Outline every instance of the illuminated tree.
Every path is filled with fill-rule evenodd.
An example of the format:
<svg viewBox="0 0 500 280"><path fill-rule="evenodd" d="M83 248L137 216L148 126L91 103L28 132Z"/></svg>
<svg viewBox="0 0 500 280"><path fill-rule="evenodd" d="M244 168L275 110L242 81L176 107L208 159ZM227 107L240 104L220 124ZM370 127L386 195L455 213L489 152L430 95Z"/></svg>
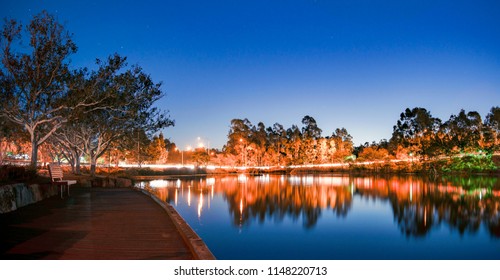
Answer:
<svg viewBox="0 0 500 280"><path fill-rule="evenodd" d="M500 107L492 107L485 119L483 129L484 142L483 147L491 152L495 151L500 149Z"/></svg>
<svg viewBox="0 0 500 280"><path fill-rule="evenodd" d="M164 137L162 133L160 133L159 136L154 136L153 139L147 148L148 160L154 163L164 163L167 161L168 157L168 153L165 142Z"/></svg>
<svg viewBox="0 0 500 280"><path fill-rule="evenodd" d="M415 108L411 110L408 107L405 112L401 113L400 118L397 123L393 128L393 133L391 141L405 148L408 148L410 153L414 155L430 156L432 142L434 136L439 129L441 124L441 120L432 116L430 112L423 108Z"/></svg>
<svg viewBox="0 0 500 280"><path fill-rule="evenodd" d="M335 146L335 153L332 154L334 160L338 160L343 161L346 157L351 155L353 151L353 144L352 137L345 128L338 128L332 133L331 140L334 142Z"/></svg>
<svg viewBox="0 0 500 280"><path fill-rule="evenodd" d="M452 115L448 121L443 125L447 128L446 133L448 136L449 141L448 145L453 149L463 152L474 151L479 147L479 141L481 140L482 124L481 116L476 112L474 111L466 113L462 109L458 115Z"/></svg>

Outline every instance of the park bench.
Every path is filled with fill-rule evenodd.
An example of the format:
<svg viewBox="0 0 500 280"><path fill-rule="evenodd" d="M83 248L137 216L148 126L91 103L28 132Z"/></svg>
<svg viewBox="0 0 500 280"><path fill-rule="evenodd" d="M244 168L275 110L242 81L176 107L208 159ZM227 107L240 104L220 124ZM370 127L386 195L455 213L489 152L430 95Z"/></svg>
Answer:
<svg viewBox="0 0 500 280"><path fill-rule="evenodd" d="M67 188L68 196L70 195L70 185L76 184L78 182L75 180L63 180L63 172L60 165L52 164L48 165L49 169L49 173L51 178L52 184L58 185L60 186L61 194L61 198L63 198L63 190L65 186Z"/></svg>

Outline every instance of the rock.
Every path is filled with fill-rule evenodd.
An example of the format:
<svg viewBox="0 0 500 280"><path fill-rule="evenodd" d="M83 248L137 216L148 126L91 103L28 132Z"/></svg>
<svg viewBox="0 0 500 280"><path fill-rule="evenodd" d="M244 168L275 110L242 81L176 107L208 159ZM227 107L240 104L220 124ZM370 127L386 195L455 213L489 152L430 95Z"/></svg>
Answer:
<svg viewBox="0 0 500 280"><path fill-rule="evenodd" d="M0 213L5 213L13 211L17 209L15 193L12 186L10 185L6 185L8 186L1 186L0 189Z"/></svg>

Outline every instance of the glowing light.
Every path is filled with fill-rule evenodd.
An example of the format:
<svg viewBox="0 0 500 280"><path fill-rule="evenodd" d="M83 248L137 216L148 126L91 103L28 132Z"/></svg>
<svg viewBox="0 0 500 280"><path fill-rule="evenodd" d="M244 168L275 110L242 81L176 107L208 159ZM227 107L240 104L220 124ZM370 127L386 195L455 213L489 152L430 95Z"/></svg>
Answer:
<svg viewBox="0 0 500 280"><path fill-rule="evenodd" d="M187 197L188 206L192 205L191 204L191 188L188 188L188 199Z"/></svg>
<svg viewBox="0 0 500 280"><path fill-rule="evenodd" d="M178 203L178 189L175 189L175 192L174 201L176 207Z"/></svg>
<svg viewBox="0 0 500 280"><path fill-rule="evenodd" d="M215 183L215 178L207 178L206 180L206 184L209 186L213 186Z"/></svg>
<svg viewBox="0 0 500 280"><path fill-rule="evenodd" d="M413 185L412 187L412 182L410 182L410 203L412 200L412 191Z"/></svg>
<svg viewBox="0 0 500 280"><path fill-rule="evenodd" d="M198 218L202 217L201 216L202 209L203 205L203 194L201 189L200 191L200 195L198 203Z"/></svg>
<svg viewBox="0 0 500 280"><path fill-rule="evenodd" d="M155 188L164 188L168 186L168 181L164 180L154 180L150 181L150 187Z"/></svg>
<svg viewBox="0 0 500 280"><path fill-rule="evenodd" d="M241 183L243 183L247 181L248 179L248 178L245 174L241 174L239 175L238 176L238 181Z"/></svg>

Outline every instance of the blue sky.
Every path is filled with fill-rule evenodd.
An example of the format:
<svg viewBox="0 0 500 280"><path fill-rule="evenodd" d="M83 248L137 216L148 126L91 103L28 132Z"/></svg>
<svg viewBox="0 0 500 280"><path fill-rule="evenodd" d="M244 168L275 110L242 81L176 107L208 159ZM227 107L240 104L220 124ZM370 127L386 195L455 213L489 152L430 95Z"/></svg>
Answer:
<svg viewBox="0 0 500 280"><path fill-rule="evenodd" d="M2 1L0 5L0 17L14 18L26 23L36 14L45 9L56 16L72 34L79 49L71 58L74 66L92 66L96 58L103 59L115 52L126 56L131 64L138 64L158 82L162 80L165 97L156 105L169 111L177 126L165 130L164 134L182 148L196 145L198 136L210 142L210 146L220 148L226 143L231 118L248 118L254 125L261 121L268 127L277 122L289 127L294 124L299 125L303 116L309 115L315 118L325 137L337 128L345 127L354 138L355 144L390 138L393 126L406 107L424 107L443 120L463 109L477 111L484 117L492 107L500 104L500 1L364 1L360 0L244 1L49 1Z"/></svg>

